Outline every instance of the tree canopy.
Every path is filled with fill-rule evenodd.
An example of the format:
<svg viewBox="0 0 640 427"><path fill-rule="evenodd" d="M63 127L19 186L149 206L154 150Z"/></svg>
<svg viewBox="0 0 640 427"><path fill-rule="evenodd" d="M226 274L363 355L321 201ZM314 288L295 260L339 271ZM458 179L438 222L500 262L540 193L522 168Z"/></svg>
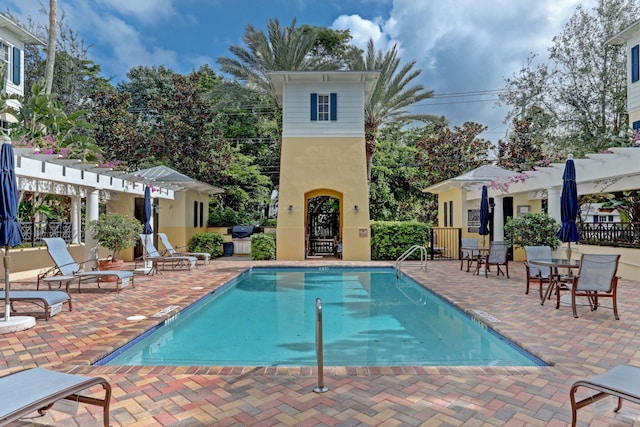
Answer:
<svg viewBox="0 0 640 427"><path fill-rule="evenodd" d="M626 111L626 64L625 47L607 44L610 39L628 26L638 15L639 9L637 0L599 0L594 8L589 10L580 4L559 35L555 36L546 61L532 55L518 74L506 79L506 91L501 97L501 102L512 107L507 120L518 119L528 121L529 135L547 155L574 153L577 157L589 152L600 152L612 145L621 145L619 136L628 130ZM516 126L511 131L522 132L515 121Z"/></svg>

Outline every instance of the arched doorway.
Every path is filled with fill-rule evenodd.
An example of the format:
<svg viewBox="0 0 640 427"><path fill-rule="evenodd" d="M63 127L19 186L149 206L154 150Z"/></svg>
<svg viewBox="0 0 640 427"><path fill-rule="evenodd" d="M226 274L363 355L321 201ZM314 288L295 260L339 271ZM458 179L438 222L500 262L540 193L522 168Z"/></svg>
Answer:
<svg viewBox="0 0 640 427"><path fill-rule="evenodd" d="M334 256L338 255L338 245L341 240L341 216L340 211L341 203L341 199L340 195L332 191L316 191L308 194L306 199L305 248L305 253L307 258L330 256Z"/></svg>

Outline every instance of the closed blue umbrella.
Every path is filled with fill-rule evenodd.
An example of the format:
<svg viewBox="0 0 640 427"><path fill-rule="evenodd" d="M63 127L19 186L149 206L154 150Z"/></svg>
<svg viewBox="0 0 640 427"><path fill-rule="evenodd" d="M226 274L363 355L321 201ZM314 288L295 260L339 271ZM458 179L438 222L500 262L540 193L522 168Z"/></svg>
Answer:
<svg viewBox="0 0 640 427"><path fill-rule="evenodd" d="M484 237L489 234L490 211L488 194L487 187L483 184L482 190L482 194L480 206L480 225L478 233L483 236L483 247L485 246Z"/></svg>
<svg viewBox="0 0 640 427"><path fill-rule="evenodd" d="M143 234L152 234L153 230L150 222L151 220L151 215L152 211L150 190L149 186L146 186L144 196L143 208L142 212Z"/></svg>
<svg viewBox="0 0 640 427"><path fill-rule="evenodd" d="M17 219L18 205L18 193L15 173L14 156L14 151L9 138L5 137L0 150L0 246L4 246L5 250L4 262L5 276L5 321L10 321L10 279L9 281L11 259L9 255L9 247L13 247L20 244L23 239L22 231Z"/></svg>
<svg viewBox="0 0 640 427"><path fill-rule="evenodd" d="M563 242L568 242L567 254L567 258L571 259L571 242L578 242L580 238L576 223L579 208L578 203L575 165L573 160L570 157L566 162L563 177L563 184L560 202L561 206L561 227L557 233L557 237Z"/></svg>

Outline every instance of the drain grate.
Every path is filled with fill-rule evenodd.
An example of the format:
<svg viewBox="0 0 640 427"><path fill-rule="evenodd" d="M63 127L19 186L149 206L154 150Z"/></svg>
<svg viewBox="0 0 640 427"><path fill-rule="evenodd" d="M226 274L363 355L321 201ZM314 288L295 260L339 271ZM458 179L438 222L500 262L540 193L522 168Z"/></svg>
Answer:
<svg viewBox="0 0 640 427"><path fill-rule="evenodd" d="M161 317L177 309L179 307L176 305L172 305L167 307L152 315L152 317Z"/></svg>
<svg viewBox="0 0 640 427"><path fill-rule="evenodd" d="M476 310L471 310L480 317L488 321L493 323L497 323L501 322L500 320L485 312L486 311Z"/></svg>

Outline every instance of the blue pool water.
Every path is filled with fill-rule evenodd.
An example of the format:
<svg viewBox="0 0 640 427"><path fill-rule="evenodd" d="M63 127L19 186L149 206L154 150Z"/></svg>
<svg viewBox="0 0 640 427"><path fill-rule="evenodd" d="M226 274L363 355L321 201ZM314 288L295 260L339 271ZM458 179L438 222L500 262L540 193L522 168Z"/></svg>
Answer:
<svg viewBox="0 0 640 427"><path fill-rule="evenodd" d="M487 366L533 366L545 364L479 323L406 276L397 277L394 268L321 268L254 268L181 313L169 319L160 327L97 363L103 365L243 366L303 366L316 364L316 297L322 300L324 359L325 366L391 366L414 365Z"/></svg>

